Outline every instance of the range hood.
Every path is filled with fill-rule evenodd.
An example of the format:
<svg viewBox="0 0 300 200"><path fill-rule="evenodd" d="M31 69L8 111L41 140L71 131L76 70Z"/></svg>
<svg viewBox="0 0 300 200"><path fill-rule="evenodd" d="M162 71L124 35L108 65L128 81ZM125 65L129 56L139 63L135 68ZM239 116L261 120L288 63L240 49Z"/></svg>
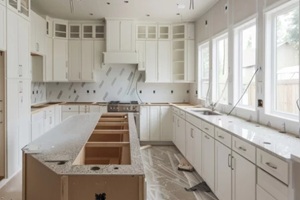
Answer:
<svg viewBox="0 0 300 200"><path fill-rule="evenodd" d="M138 53L136 52L103 52L104 58L104 64L138 64Z"/></svg>

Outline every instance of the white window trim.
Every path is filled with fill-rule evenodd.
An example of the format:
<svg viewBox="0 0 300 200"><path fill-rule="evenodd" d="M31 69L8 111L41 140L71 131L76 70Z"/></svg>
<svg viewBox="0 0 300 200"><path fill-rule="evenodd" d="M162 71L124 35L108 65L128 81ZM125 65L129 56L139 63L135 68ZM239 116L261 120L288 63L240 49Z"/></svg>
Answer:
<svg viewBox="0 0 300 200"><path fill-rule="evenodd" d="M258 44L257 43L258 38L257 35L257 21L256 17L255 17L241 24L240 24L234 28L234 55L238 55L239 56L234 56L234 83L235 83L233 88L234 100L234 105L235 105L241 96L242 92L240 82L241 84L241 72L240 68L242 56L242 53L239 53L241 49L242 40L241 33L244 30L249 28L253 26L256 26L256 50L255 54L256 54L255 66L257 66L258 61L257 48ZM241 104L238 104L236 107L240 109L251 111L256 111L256 101L254 107ZM257 98L257 90L256 92L256 96Z"/></svg>
<svg viewBox="0 0 300 200"><path fill-rule="evenodd" d="M275 109L275 101L276 97L275 88L276 83L275 82L274 73L275 68L269 66L275 66L276 62L276 57L274 56L276 52L275 44L277 43L275 34L276 30L276 25L274 22L275 15L276 16L283 14L292 10L297 6L299 7L299 2L294 0L279 6L273 9L266 12L265 23L266 23L265 30L265 67L266 65L265 72L265 80L267 80L271 77L271 81L269 82L265 81L265 98L266 106L264 115L272 117L287 120L293 121L291 122L299 121L300 113L296 114L291 114L283 112L277 111ZM268 55L268 52L272 52L271 55ZM300 61L299 64L300 67ZM300 81L300 76L299 79ZM296 99L295 102L296 104Z"/></svg>
<svg viewBox="0 0 300 200"><path fill-rule="evenodd" d="M211 103L215 103L217 102L221 100L217 99L217 92L218 94L217 87L217 82L216 78L218 75L216 64L217 54L217 50L216 46L219 40L227 39L228 41L228 49L229 47L229 33L226 31L225 33L219 34L214 37L213 36L212 43L212 80L211 78L212 82L211 89L212 89L211 94L211 101L217 100L216 101L216 102L209 102ZM226 103L221 102L217 104L224 105L228 105L228 102ZM227 83L227 87L229 88L229 86ZM229 48L227 51L228 51L229 54ZM227 72L228 74L229 77L229 72ZM229 78L228 76L227 79ZM228 64L229 66L229 63Z"/></svg>
<svg viewBox="0 0 300 200"><path fill-rule="evenodd" d="M198 93L197 97L199 100L203 100L205 101L209 98L208 95L210 94L208 94L210 86L210 77L211 71L209 66L209 75L207 79L202 79L203 66L201 65L200 67L200 63L202 59L202 58L199 57L199 53L200 49L202 49L208 47L209 51L209 65L211 65L210 58L210 43L209 41L205 41L205 42L198 44ZM209 81L208 82L208 90L206 96L204 97L201 96L202 92L202 88L203 80ZM202 52L201 55L202 57Z"/></svg>

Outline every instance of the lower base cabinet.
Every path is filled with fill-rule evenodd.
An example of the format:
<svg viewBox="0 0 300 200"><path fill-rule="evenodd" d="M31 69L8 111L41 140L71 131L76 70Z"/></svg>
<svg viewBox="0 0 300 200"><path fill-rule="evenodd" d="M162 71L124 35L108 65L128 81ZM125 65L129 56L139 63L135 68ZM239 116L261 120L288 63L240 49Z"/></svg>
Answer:
<svg viewBox="0 0 300 200"><path fill-rule="evenodd" d="M202 173L201 175L205 181L212 191L214 191L214 175L215 163L214 161L215 143L214 139L207 134L203 132L202 133Z"/></svg>
<svg viewBox="0 0 300 200"><path fill-rule="evenodd" d="M256 189L257 195L257 196L256 200L277 200L273 197L259 186L257 185Z"/></svg>

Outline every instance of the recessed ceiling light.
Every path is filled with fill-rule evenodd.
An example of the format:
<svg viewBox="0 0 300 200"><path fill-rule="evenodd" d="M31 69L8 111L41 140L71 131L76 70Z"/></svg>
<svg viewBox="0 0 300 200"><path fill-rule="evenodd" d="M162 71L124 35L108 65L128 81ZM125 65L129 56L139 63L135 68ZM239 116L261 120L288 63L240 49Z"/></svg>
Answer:
<svg viewBox="0 0 300 200"><path fill-rule="evenodd" d="M110 5L110 2L107 2L107 5Z"/></svg>
<svg viewBox="0 0 300 200"><path fill-rule="evenodd" d="M178 15L180 15L180 13L175 14Z"/></svg>
<svg viewBox="0 0 300 200"><path fill-rule="evenodd" d="M129 3L129 1L124 1L124 3Z"/></svg>
<svg viewBox="0 0 300 200"><path fill-rule="evenodd" d="M93 16L93 13L90 13L90 16Z"/></svg>
<svg viewBox="0 0 300 200"><path fill-rule="evenodd" d="M150 17L150 14L146 14L147 17Z"/></svg>
<svg viewBox="0 0 300 200"><path fill-rule="evenodd" d="M185 5L183 4L177 4L178 9L184 9L185 7Z"/></svg>

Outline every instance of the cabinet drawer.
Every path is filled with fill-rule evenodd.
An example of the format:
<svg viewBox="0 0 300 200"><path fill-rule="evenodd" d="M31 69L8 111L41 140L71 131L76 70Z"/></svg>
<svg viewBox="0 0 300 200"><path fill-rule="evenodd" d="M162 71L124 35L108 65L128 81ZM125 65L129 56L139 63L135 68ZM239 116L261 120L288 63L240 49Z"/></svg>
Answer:
<svg viewBox="0 0 300 200"><path fill-rule="evenodd" d="M256 150L255 146L252 145L242 140L235 137L233 137L232 142L232 149L247 159L254 163L255 163Z"/></svg>
<svg viewBox="0 0 300 200"><path fill-rule="evenodd" d="M201 128L202 120L196 117L189 114L186 114L186 121L200 129Z"/></svg>
<svg viewBox="0 0 300 200"><path fill-rule="evenodd" d="M202 121L201 128L201 130L208 134L212 137L214 137L214 126L204 121Z"/></svg>
<svg viewBox="0 0 300 200"><path fill-rule="evenodd" d="M79 106L77 105L66 105L62 106L62 111L66 111L77 112L79 111Z"/></svg>
<svg viewBox="0 0 300 200"><path fill-rule="evenodd" d="M79 107L80 113L88 112L89 110L89 105L80 105Z"/></svg>
<svg viewBox="0 0 300 200"><path fill-rule="evenodd" d="M184 119L186 118L186 112L182 110L179 110L179 116Z"/></svg>
<svg viewBox="0 0 300 200"><path fill-rule="evenodd" d="M262 170L258 168L257 173L257 182L258 186L262 188L265 191L270 194L274 197L276 197L276 200L288 200L288 187L281 182L276 179Z"/></svg>
<svg viewBox="0 0 300 200"><path fill-rule="evenodd" d="M259 149L257 149L257 164L258 166L277 178L283 182L288 185L288 163L278 158L267 153L266 152Z"/></svg>
<svg viewBox="0 0 300 200"><path fill-rule="evenodd" d="M231 148L231 141L232 137L231 134L218 128L215 128L215 139L219 141L228 147Z"/></svg>
<svg viewBox="0 0 300 200"><path fill-rule="evenodd" d="M179 109L174 107L172 109L174 114L179 115Z"/></svg>

